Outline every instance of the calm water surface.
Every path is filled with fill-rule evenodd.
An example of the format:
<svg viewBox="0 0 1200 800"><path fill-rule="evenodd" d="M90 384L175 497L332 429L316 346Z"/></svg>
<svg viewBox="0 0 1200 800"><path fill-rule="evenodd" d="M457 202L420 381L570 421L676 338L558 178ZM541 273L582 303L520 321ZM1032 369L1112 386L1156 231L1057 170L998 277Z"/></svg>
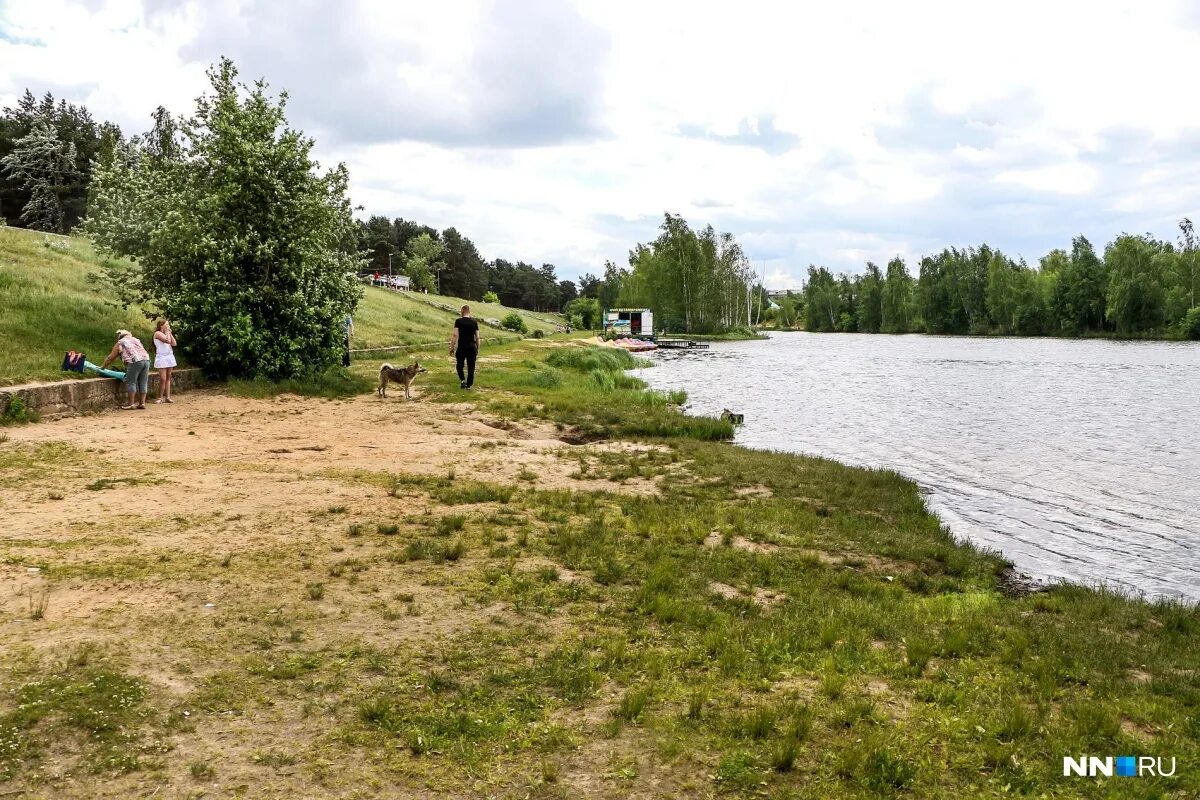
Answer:
<svg viewBox="0 0 1200 800"><path fill-rule="evenodd" d="M703 352L659 351L650 355L656 366L636 372L656 389L685 388L693 413L718 414L726 407L746 416L736 441L747 446L821 455L856 464L893 468L919 482L930 506L957 535L1002 552L1022 571L1039 578L1113 584L1154 596L1181 596L1200 602L1200 344L783 333L766 341L718 343Z"/></svg>

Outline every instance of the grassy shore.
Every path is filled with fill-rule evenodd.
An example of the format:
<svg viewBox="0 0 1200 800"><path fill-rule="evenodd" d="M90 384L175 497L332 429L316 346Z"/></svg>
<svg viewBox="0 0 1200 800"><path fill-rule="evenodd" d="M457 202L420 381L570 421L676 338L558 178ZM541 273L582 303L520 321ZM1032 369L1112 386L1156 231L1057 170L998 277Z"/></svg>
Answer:
<svg viewBox="0 0 1200 800"><path fill-rule="evenodd" d="M16 428L0 446L0 562L6 587L0 607L0 790L43 796L313 796L926 798L1033 797L1182 798L1200 795L1200 611L1071 586L1014 598L1003 593L1004 560L957 543L925 509L916 486L892 473L730 446L723 422L680 414L677 396L649 393L623 372L634 360L619 350L525 342L486 350L476 390L461 392L449 366L431 359L416 400L241 398L207 392L156 414L151 439L128 441L123 414ZM1171 778L1063 778L1062 757L1148 755L1177 758Z"/></svg>

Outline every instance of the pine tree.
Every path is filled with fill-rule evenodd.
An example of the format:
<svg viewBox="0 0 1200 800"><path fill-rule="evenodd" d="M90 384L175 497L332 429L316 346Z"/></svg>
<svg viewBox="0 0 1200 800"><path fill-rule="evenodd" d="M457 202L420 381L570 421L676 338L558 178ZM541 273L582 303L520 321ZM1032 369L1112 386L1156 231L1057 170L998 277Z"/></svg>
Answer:
<svg viewBox="0 0 1200 800"><path fill-rule="evenodd" d="M64 207L63 200L72 178L76 175L76 148L74 143L60 140L55 130L43 120L37 120L28 135L16 141L14 150L2 160L3 170L13 179L21 181L24 190L30 192L30 200L26 203L20 219L31 228L61 233L63 229Z"/></svg>

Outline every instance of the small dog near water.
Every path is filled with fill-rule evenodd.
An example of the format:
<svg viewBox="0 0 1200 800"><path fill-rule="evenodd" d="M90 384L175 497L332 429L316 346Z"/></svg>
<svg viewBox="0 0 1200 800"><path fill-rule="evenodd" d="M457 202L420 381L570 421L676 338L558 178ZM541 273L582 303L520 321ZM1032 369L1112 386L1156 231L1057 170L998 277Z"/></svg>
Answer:
<svg viewBox="0 0 1200 800"><path fill-rule="evenodd" d="M380 370L380 381L377 390L377 396L386 397L386 389L389 381L399 383L404 386L406 399L411 399L411 385L417 374L428 371L415 360L410 366L398 368L393 367L389 364L383 364Z"/></svg>

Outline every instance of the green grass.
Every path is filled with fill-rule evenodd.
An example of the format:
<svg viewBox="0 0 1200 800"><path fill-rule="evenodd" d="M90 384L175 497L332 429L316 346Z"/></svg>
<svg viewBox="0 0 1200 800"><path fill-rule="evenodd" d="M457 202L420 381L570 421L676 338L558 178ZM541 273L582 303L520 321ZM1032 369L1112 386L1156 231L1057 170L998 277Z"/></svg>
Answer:
<svg viewBox="0 0 1200 800"><path fill-rule="evenodd" d="M0 426L24 424L38 421L40 417L36 412L28 408L20 395L12 394L0 401Z"/></svg>
<svg viewBox="0 0 1200 800"><path fill-rule="evenodd" d="M16 228L0 227L0 340L10 344L0 365L0 386L36 380L54 380L69 376L60 369L65 350L85 351L92 362L99 364L112 348L117 328L128 328L144 342L149 342L153 332L152 322L141 310L117 308L110 293L90 275L99 270L102 260L84 239L56 237Z"/></svg>
<svg viewBox="0 0 1200 800"><path fill-rule="evenodd" d="M541 521L528 541L530 551L556 565L522 573L485 518L481 534L496 560L480 571L479 603L504 602L571 620L571 633L541 652L536 670L521 672L528 650L493 633L487 636L488 667L472 666L464 651L443 654L441 664L457 664L455 685L439 698L469 704L476 679L510 689L510 709L530 690L540 697L538 720L558 719L554 707L590 707L610 697L603 737L635 727L650 747L695 754L718 795L789 797L992 796L1115 797L1104 783L1062 780L1062 755L1111 751L1176 755L1183 764L1200 760L1200 610L1173 603L1150 604L1101 590L1066 585L1014 600L1002 593L1003 558L958 543L926 509L915 485L892 472L851 468L828 460L747 450L713 442L714 422L685 417L622 378L635 359L622 352L570 346L543 356L524 344L506 349L507 364L481 373L480 384L503 391L466 396L504 419L544 419L556 422L567 437L584 430L608 438L639 438L666 449L637 453L580 452L581 474L618 481L682 470L657 496L523 489L507 498L506 512ZM449 763L479 767L501 757L500 734L486 734L469 759L443 738L420 737L422 757L449 746ZM1200 790L1200 779L1195 774L1123 785L1121 797L1185 796ZM418 484L442 503L446 483L423 477ZM435 375L432 388L455 401L464 397ZM743 590L732 600L709 589L715 583ZM583 585L561 581L562 568L586 577ZM769 606L752 601L757 589L777 599ZM767 543L769 552L735 546L738 541ZM554 756L556 748L528 745L530 754ZM1134 670L1157 676L1147 682L1130 681ZM391 704L392 718L405 718L404 704ZM416 559L430 543L409 544Z"/></svg>
<svg viewBox="0 0 1200 800"><path fill-rule="evenodd" d="M612 700L610 720L644 730L648 741L678 748L714 765L714 789L731 796L893 796L979 797L1015 793L1056 797L1109 796L1100 784L1061 781L1062 754L1103 751L1171 753L1191 764L1200 754L1192 735L1200 706L1195 609L1151 605L1075 586L1011 600L998 590L1002 559L958 544L926 513L914 485L889 472L856 470L827 461L743 450L683 439L671 443L698 480L670 486L662 498L600 493L522 492L510 502L533 515L562 511L570 522L552 524L531 544L535 552L587 577L589 589L572 592L559 581L496 566L484 571L480 600L540 608L573 621L572 632L543 652L534 671L523 671L525 648L494 633L486 638L487 667L472 662L472 643L440 657L457 677L439 697L453 708L470 707L480 678L512 713L528 695L538 697L536 720L552 720L557 704L592 706L604 691ZM457 751L446 730L484 749L448 757L448 764L501 758L500 733L468 726L451 712L438 712L422 729L423 754ZM716 597L706 589L712 582L768 589L785 599L771 609ZM770 554L703 544L714 527L728 527L744 538L776 543ZM1138 783L1136 798L1171 789L1183 797L1198 786L1194 776ZM1131 669L1182 677L1157 684L1130 684ZM1122 719L1158 731L1151 746L1124 732ZM898 569L926 576L916 588L887 578ZM737 487L762 484L772 497L741 498ZM397 720L410 718L409 701L394 701L388 713ZM808 700L789 695L798 676ZM553 754L532 745L517 752ZM831 558L812 560L814 549Z"/></svg>
<svg viewBox="0 0 1200 800"><path fill-rule="evenodd" d="M564 440L577 444L613 438L681 437L712 441L732 439L733 426L716 418L686 416L677 409L680 394L646 391L644 382L624 372L646 364L623 349L580 344L552 349L548 355L531 343L509 346L505 353L510 362L501 369L480 368L477 379L479 386L504 390L478 395L478 401L504 418L537 418L553 422L564 431ZM431 372L428 381L443 400L462 400L451 372Z"/></svg>
<svg viewBox="0 0 1200 800"><path fill-rule="evenodd" d="M546 363L552 367L587 373L598 373L615 372L648 366L650 362L645 359L635 357L624 349L594 346L563 348L554 350L545 358Z"/></svg>
<svg viewBox="0 0 1200 800"><path fill-rule="evenodd" d="M367 286L364 297L354 315L355 331L351 346L364 349L406 345L421 345L448 341L462 305L471 305L473 316L480 320L493 319L499 320L511 313L517 313L525 322L530 334L538 330L550 335L563 320L558 314L538 313L445 296L400 292ZM481 323L480 337L515 341L520 338L514 333Z"/></svg>
<svg viewBox="0 0 1200 800"><path fill-rule="evenodd" d="M75 650L64 662L50 666L27 664L12 677L17 678L6 690L9 708L0 712L0 785L18 773L25 762L38 759L63 739L76 738L79 742L84 765L91 772L125 772L139 769L145 752L138 728L151 712L143 706L147 691L141 681L108 664L93 664L86 647Z"/></svg>
<svg viewBox="0 0 1200 800"><path fill-rule="evenodd" d="M456 316L414 298L411 294L372 287L368 287L354 315L355 332L352 338L352 348L373 348L403 345L418 345L448 341ZM481 336L488 335L481 331Z"/></svg>
<svg viewBox="0 0 1200 800"><path fill-rule="evenodd" d="M462 305L470 305L474 317L481 320L490 320L502 321L509 313L515 313L523 319L530 334L537 330L552 334L556 324L562 324L564 320L560 315L548 312L536 312L523 309L512 308L499 304L492 304L455 297L430 294L428 295L413 295L414 298L449 307L456 316ZM487 325L481 331L481 335L491 335L487 332L499 330Z"/></svg>

